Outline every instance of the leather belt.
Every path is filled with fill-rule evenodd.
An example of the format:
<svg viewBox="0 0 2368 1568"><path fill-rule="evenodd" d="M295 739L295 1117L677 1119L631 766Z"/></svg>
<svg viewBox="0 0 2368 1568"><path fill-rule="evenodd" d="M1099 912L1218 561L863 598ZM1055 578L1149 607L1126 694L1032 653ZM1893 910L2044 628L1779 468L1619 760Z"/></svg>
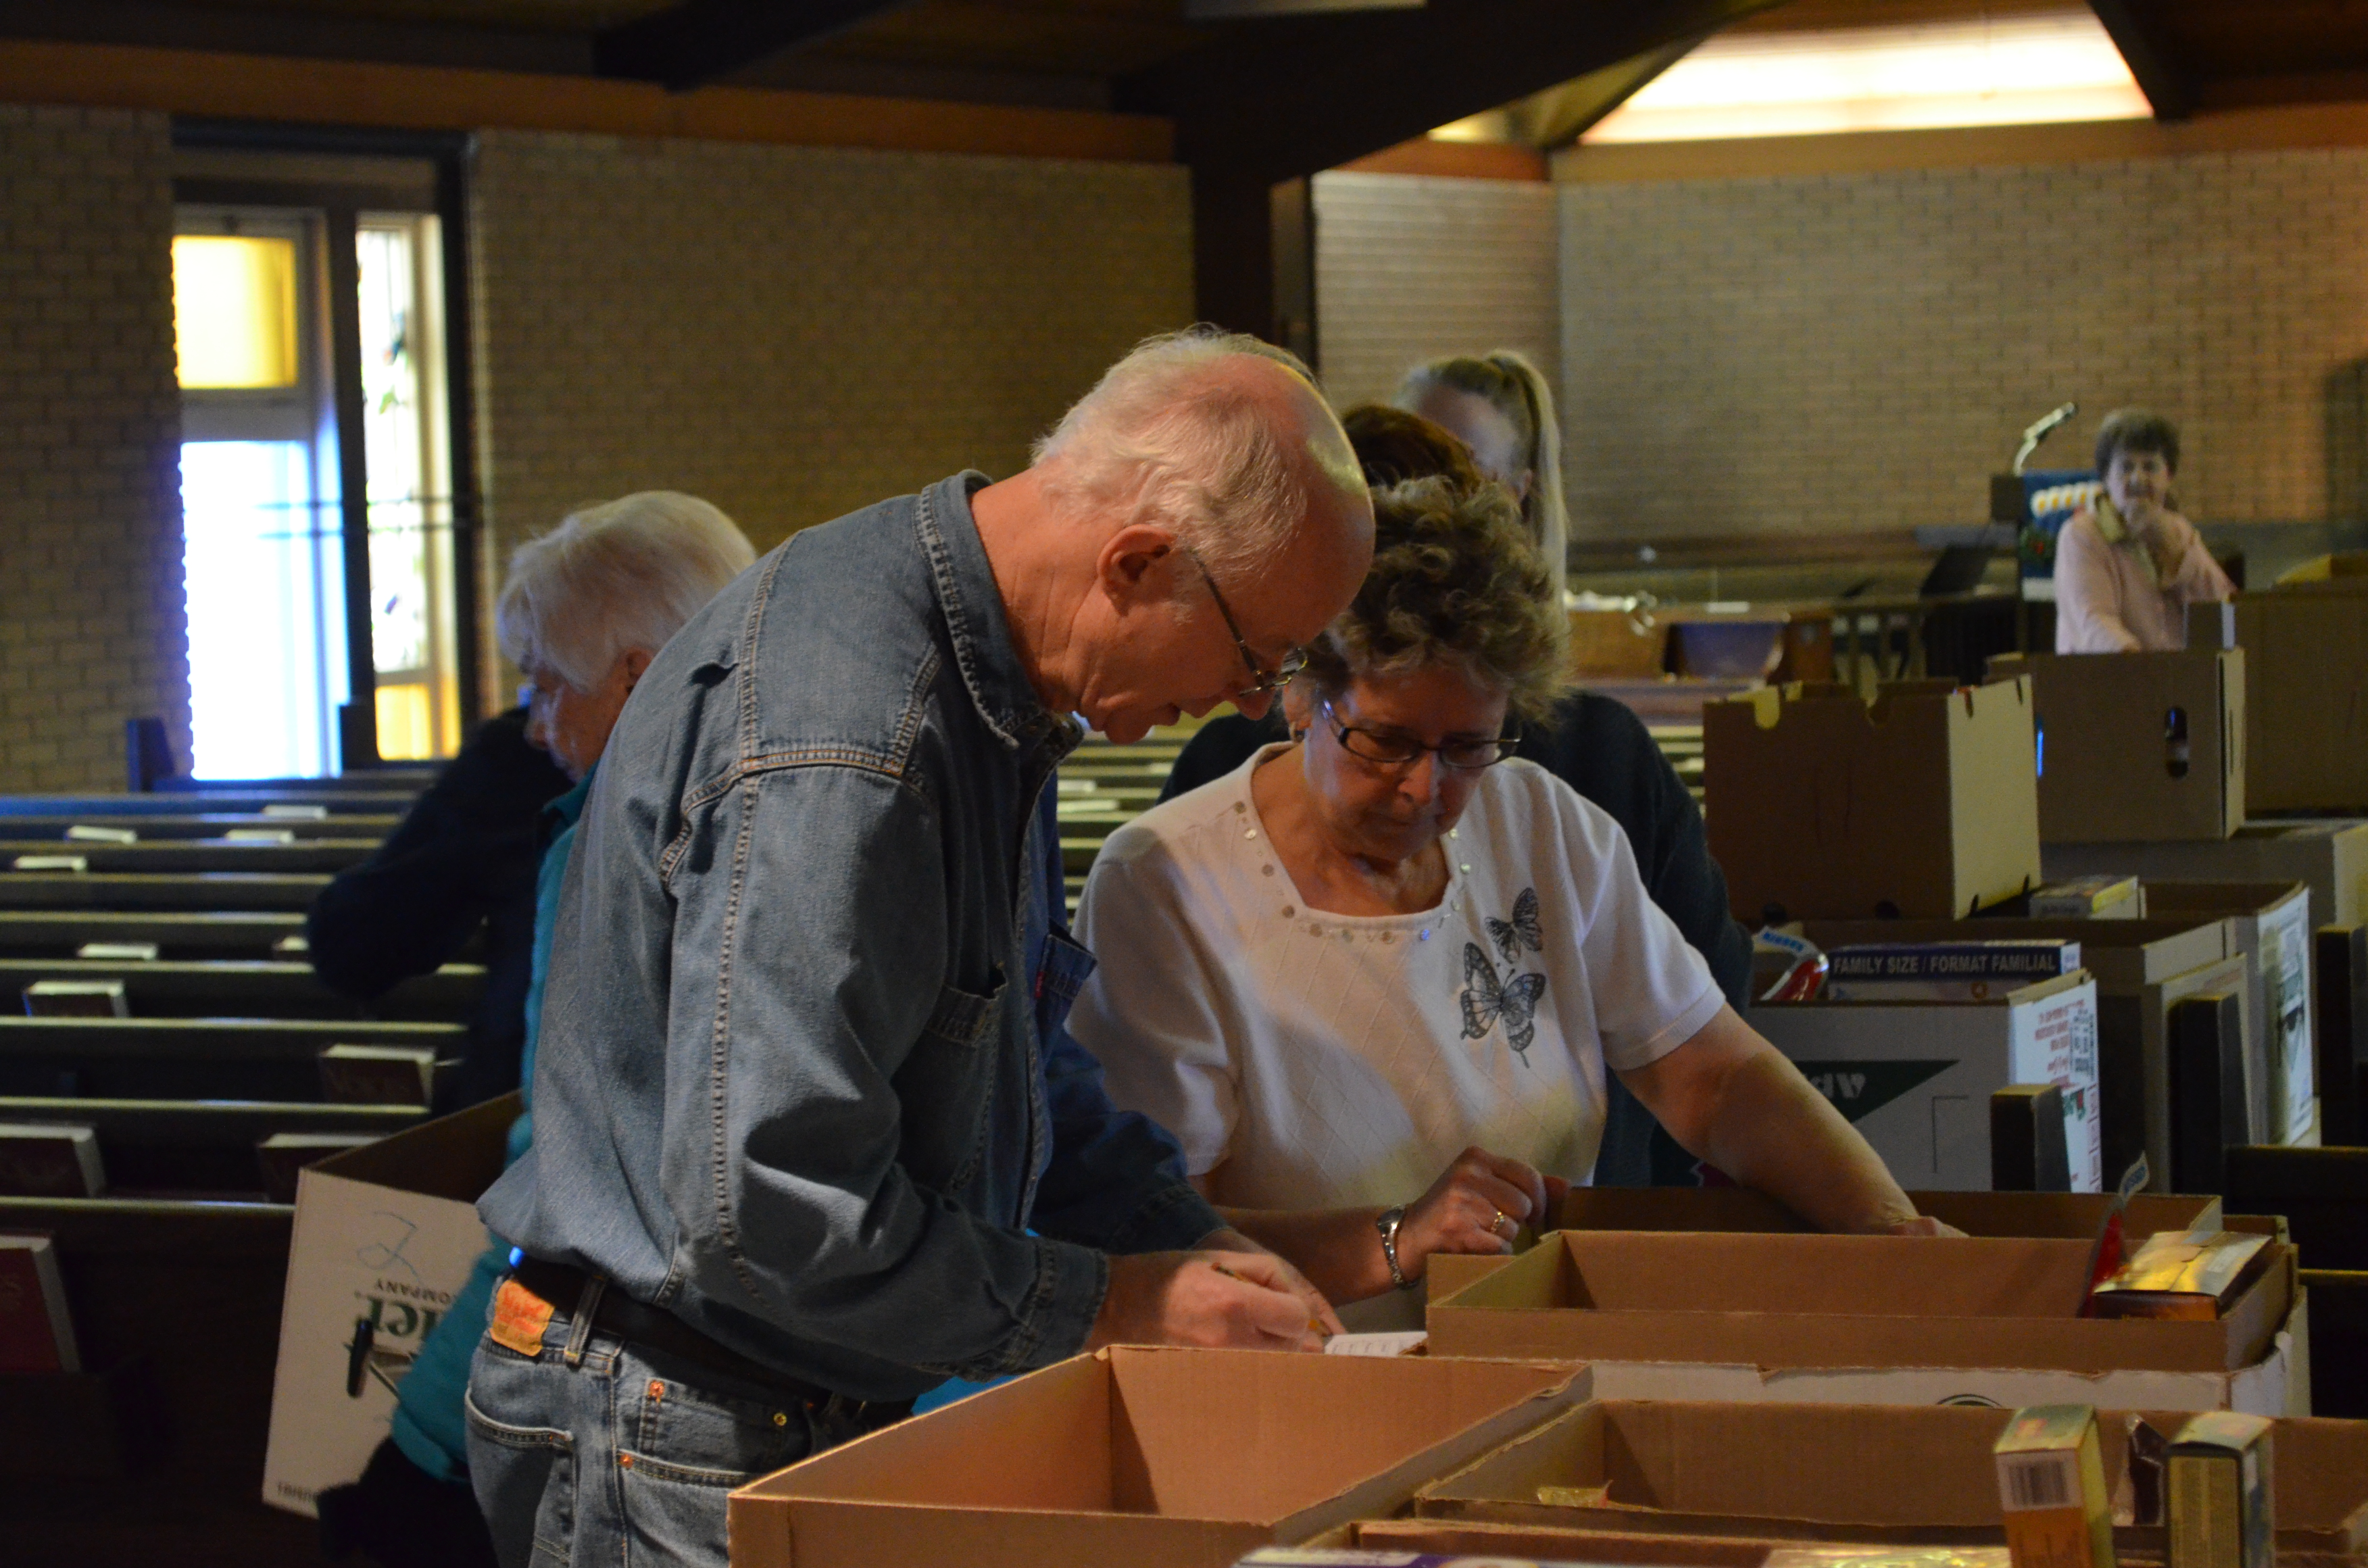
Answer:
<svg viewBox="0 0 2368 1568"><path fill-rule="evenodd" d="M912 1402L888 1403L859 1401L786 1373L730 1348L690 1327L669 1312L637 1301L612 1285L604 1285L593 1308L591 1328L632 1344L703 1367L741 1381L780 1392L820 1415L849 1421L865 1429L899 1420L911 1413ZM574 1316L594 1278L573 1266L525 1256L511 1272L517 1283L564 1314Z"/></svg>

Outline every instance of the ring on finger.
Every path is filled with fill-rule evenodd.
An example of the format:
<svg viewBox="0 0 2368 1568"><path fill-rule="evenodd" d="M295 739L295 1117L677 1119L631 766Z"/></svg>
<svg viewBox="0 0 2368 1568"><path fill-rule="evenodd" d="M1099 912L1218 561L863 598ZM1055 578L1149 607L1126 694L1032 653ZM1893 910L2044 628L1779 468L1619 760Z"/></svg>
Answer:
<svg viewBox="0 0 2368 1568"><path fill-rule="evenodd" d="M1496 1210L1489 1228L1490 1234L1504 1235L1504 1228L1508 1217L1500 1210Z"/></svg>

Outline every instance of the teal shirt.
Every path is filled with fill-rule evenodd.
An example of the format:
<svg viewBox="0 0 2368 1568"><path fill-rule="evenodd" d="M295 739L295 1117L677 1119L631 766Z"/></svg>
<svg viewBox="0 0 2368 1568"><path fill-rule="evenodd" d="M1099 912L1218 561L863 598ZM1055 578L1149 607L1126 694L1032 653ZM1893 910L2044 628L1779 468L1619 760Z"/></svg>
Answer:
<svg viewBox="0 0 2368 1568"><path fill-rule="evenodd" d="M495 1236L492 1246L479 1257L446 1314L427 1338L399 1386L390 1436L405 1457L427 1473L453 1483L466 1483L467 1445L462 1403L473 1353L489 1314L492 1294L507 1264L510 1245ZM508 1131L507 1162L515 1163L530 1144L533 1083L542 995L548 973L558 899L576 829L598 765L573 790L542 808L547 843L539 867L529 987L525 999L521 1087L526 1108Z"/></svg>

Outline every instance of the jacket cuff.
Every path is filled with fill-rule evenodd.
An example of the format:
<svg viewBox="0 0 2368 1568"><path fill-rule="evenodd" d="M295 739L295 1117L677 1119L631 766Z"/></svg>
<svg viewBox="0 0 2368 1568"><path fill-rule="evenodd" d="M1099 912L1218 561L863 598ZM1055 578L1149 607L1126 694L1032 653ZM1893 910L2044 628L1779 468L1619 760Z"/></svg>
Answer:
<svg viewBox="0 0 2368 1568"><path fill-rule="evenodd" d="M1110 1237L1105 1250L1117 1254L1190 1249L1212 1232L1228 1224L1189 1182L1178 1181L1155 1190Z"/></svg>
<svg viewBox="0 0 2368 1568"><path fill-rule="evenodd" d="M1033 1238L1038 1255L1038 1278L1026 1315L1005 1347L1003 1372L1019 1372L1051 1364L1079 1353L1090 1334L1109 1288L1109 1265L1106 1256L1093 1249L1039 1236Z"/></svg>

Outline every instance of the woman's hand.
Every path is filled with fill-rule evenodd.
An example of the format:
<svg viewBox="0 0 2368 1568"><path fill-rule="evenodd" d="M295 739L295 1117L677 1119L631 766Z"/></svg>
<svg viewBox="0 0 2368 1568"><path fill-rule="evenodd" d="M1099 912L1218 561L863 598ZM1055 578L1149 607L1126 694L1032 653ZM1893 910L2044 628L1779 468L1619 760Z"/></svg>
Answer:
<svg viewBox="0 0 2368 1568"><path fill-rule="evenodd" d="M1518 1159L1497 1156L1475 1145L1465 1150L1420 1199L1407 1207L1395 1243L1401 1268L1409 1279L1422 1278L1432 1253L1501 1255L1509 1253L1520 1225L1543 1216L1568 1192L1568 1182L1543 1175Z"/></svg>

